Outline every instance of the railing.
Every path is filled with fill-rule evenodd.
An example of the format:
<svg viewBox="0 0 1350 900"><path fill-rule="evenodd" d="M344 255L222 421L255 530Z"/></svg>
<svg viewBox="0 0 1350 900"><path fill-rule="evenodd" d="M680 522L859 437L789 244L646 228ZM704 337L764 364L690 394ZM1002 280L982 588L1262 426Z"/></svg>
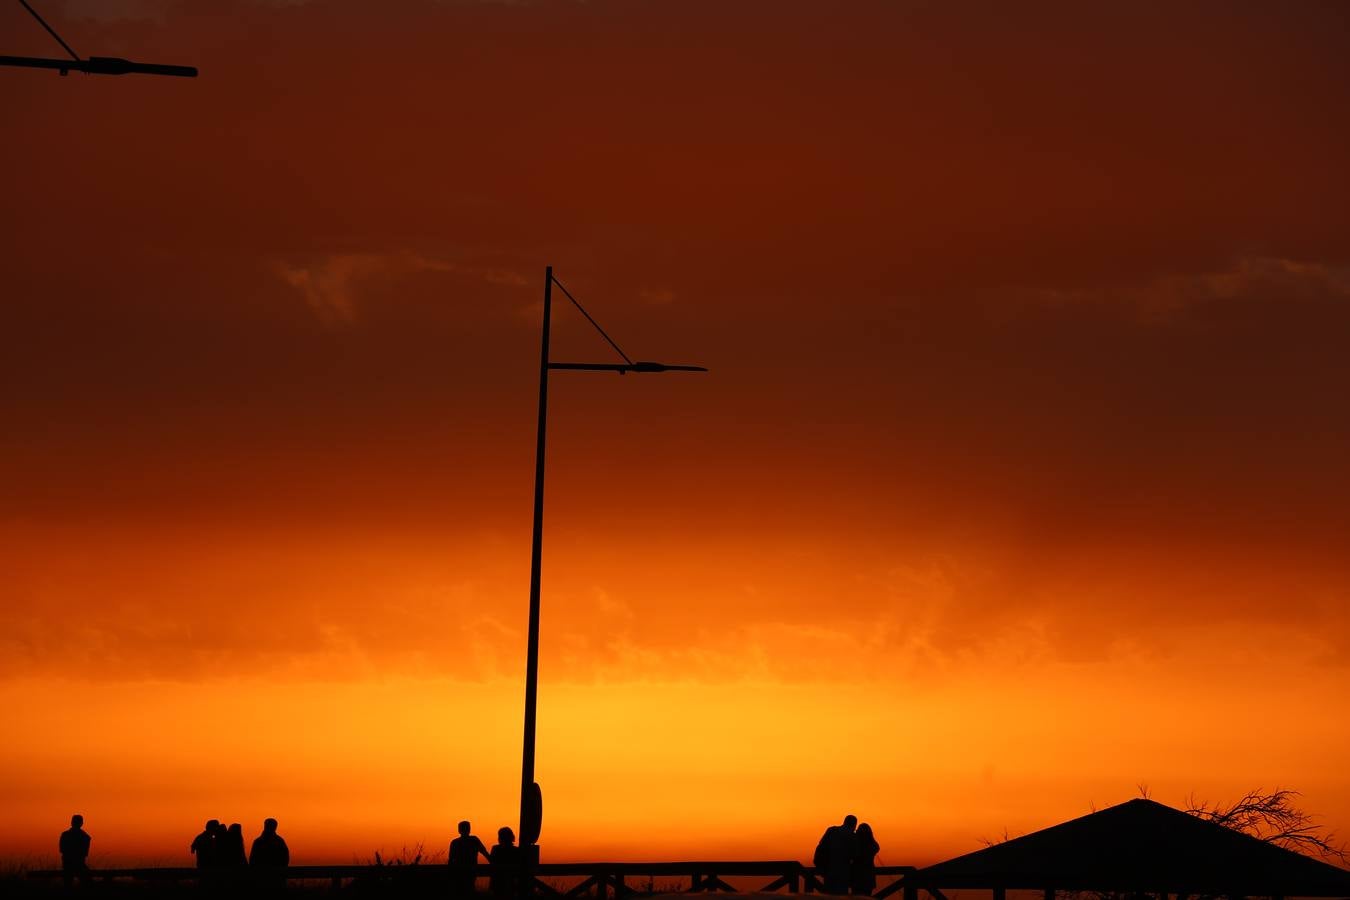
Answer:
<svg viewBox="0 0 1350 900"><path fill-rule="evenodd" d="M599 900L612 896L616 900L647 892L642 887L651 887L657 878L688 880L686 893L739 892L727 879L771 879L766 883L752 888L757 892L825 893L820 871L796 861L698 861L690 862L602 862L542 863L532 868L531 892L556 900L566 900L592 894ZM452 870L445 864L390 865L352 865L294 866L268 872L262 876L298 881L330 881L335 889L350 881L448 879ZM129 879L139 881L175 882L207 880L246 880L257 873L245 868L232 870L185 868L90 869L86 877L97 880ZM879 879L892 878L872 895L884 899L904 886L904 877L916 870L911 866L880 866L875 869ZM35 870L27 873L28 878L60 878L64 873L60 870ZM475 878L491 877L492 866L480 863L474 867ZM571 887L559 887L557 883L575 878L582 879Z"/></svg>

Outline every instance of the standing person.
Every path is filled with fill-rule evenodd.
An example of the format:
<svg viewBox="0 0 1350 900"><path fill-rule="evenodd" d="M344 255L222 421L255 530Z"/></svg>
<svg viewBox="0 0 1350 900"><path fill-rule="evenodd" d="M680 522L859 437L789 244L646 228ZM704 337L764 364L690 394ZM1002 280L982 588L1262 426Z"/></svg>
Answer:
<svg viewBox="0 0 1350 900"><path fill-rule="evenodd" d="M275 818L267 818L263 824L263 833L253 841L248 861L251 866L266 868L284 868L289 866L289 850L285 840L277 833L278 823Z"/></svg>
<svg viewBox="0 0 1350 900"><path fill-rule="evenodd" d="M857 818L848 814L841 824L828 827L819 841L813 857L813 862L823 879L823 891L829 894L848 894L852 865L856 850L856 834Z"/></svg>
<svg viewBox="0 0 1350 900"><path fill-rule="evenodd" d="M464 898L471 897L475 886L475 869L479 854L491 863L491 855L481 840L471 833L471 823L466 820L458 823L459 837L452 840L449 846L449 863L451 870L453 896Z"/></svg>
<svg viewBox="0 0 1350 900"><path fill-rule="evenodd" d="M245 851L242 827L240 823L233 823L226 829L221 855L221 866L228 868L237 868L246 866L248 862Z"/></svg>
<svg viewBox="0 0 1350 900"><path fill-rule="evenodd" d="M207 821L203 830L191 843L190 850L196 857L195 864L198 869L214 868L217 861L217 833L220 827L218 820L213 819Z"/></svg>
<svg viewBox="0 0 1350 900"><path fill-rule="evenodd" d="M283 890L285 886L285 870L289 865L289 850L285 840L277 833L278 821L273 818L268 818L264 821L262 834L253 841L248 859L249 866L260 889L273 892Z"/></svg>
<svg viewBox="0 0 1350 900"><path fill-rule="evenodd" d="M862 823L857 827L855 853L852 864L850 885L853 895L870 896L876 890L876 857L880 848L874 837L870 824Z"/></svg>
<svg viewBox="0 0 1350 900"><path fill-rule="evenodd" d="M222 822L217 821L214 830L214 839L212 847L215 868L223 868L226 864L226 856L227 850L228 834L226 825Z"/></svg>
<svg viewBox="0 0 1350 900"><path fill-rule="evenodd" d="M514 845L515 838L512 829L508 827L501 827L498 832L498 843L494 845L489 855L491 867L490 883L493 896L498 900L508 900L516 896L521 857L519 848Z"/></svg>
<svg viewBox="0 0 1350 900"><path fill-rule="evenodd" d="M65 886L70 889L77 877L82 887L87 883L88 875L87 860L91 843L91 836L83 830L83 815L76 814L71 817L71 827L60 835L59 849L62 860L62 869Z"/></svg>

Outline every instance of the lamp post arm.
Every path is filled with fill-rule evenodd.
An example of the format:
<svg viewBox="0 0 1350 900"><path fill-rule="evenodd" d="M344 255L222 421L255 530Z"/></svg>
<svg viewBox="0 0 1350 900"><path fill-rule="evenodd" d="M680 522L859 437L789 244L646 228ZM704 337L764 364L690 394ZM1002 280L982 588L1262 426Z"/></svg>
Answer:
<svg viewBox="0 0 1350 900"><path fill-rule="evenodd" d="M622 374L629 372L651 373L675 371L708 372L704 366L674 365L643 361L638 361L633 363L627 364L552 362L548 364L548 368L558 370L589 371L613 371Z"/></svg>
<svg viewBox="0 0 1350 900"><path fill-rule="evenodd" d="M196 77L198 73L196 67L142 63L111 57L91 57L83 60L26 0L18 0L27 11L70 56L71 60L27 57L0 56L0 66L11 66L56 69L63 77L73 70L89 74L119 75L133 73L185 77Z"/></svg>
<svg viewBox="0 0 1350 900"><path fill-rule="evenodd" d="M64 75L71 71L77 71L87 74L120 75L127 74L141 74L182 77L197 77L198 71L195 67L144 63L140 63L119 58L105 57L91 57L84 60L5 56L0 56L0 66L6 66L55 69Z"/></svg>
<svg viewBox="0 0 1350 900"><path fill-rule="evenodd" d="M109 57L89 57L81 70L93 74L119 75L128 74L140 74L183 77L197 77L198 71L196 67L150 63L144 63Z"/></svg>

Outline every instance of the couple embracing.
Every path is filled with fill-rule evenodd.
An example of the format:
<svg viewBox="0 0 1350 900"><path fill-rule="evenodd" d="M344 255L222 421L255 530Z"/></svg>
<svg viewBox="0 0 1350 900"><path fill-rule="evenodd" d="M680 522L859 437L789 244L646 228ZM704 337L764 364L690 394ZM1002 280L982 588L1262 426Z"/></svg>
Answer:
<svg viewBox="0 0 1350 900"><path fill-rule="evenodd" d="M850 894L869 897L876 888L876 857L879 847L868 824L859 825L855 816L847 815L841 824L828 827L817 845L812 861L823 880L825 893L839 895Z"/></svg>

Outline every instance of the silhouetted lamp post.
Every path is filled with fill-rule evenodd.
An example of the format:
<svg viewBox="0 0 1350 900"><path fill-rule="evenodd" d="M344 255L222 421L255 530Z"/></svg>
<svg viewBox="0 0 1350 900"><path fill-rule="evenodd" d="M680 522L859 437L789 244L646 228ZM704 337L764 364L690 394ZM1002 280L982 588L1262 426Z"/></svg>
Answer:
<svg viewBox="0 0 1350 900"><path fill-rule="evenodd" d="M18 0L24 7L60 45L70 55L71 60L30 57L0 56L0 65L6 66L55 69L64 77L72 70L90 74L114 75L137 74L184 77L197 77L198 71L195 67L146 63L142 63L114 57L90 57L82 60L45 20L24 0Z"/></svg>
<svg viewBox="0 0 1350 900"><path fill-rule="evenodd" d="M653 373L676 371L707 372L699 366L671 365L630 359L553 275L550 265L546 270L543 312L537 437L527 660L519 841L526 864L538 862L537 843L542 823L542 795L534 776L536 729L542 535L548 383L550 370L595 371ZM556 285L623 359L623 363L587 363L553 362L549 360L552 288Z"/></svg>

